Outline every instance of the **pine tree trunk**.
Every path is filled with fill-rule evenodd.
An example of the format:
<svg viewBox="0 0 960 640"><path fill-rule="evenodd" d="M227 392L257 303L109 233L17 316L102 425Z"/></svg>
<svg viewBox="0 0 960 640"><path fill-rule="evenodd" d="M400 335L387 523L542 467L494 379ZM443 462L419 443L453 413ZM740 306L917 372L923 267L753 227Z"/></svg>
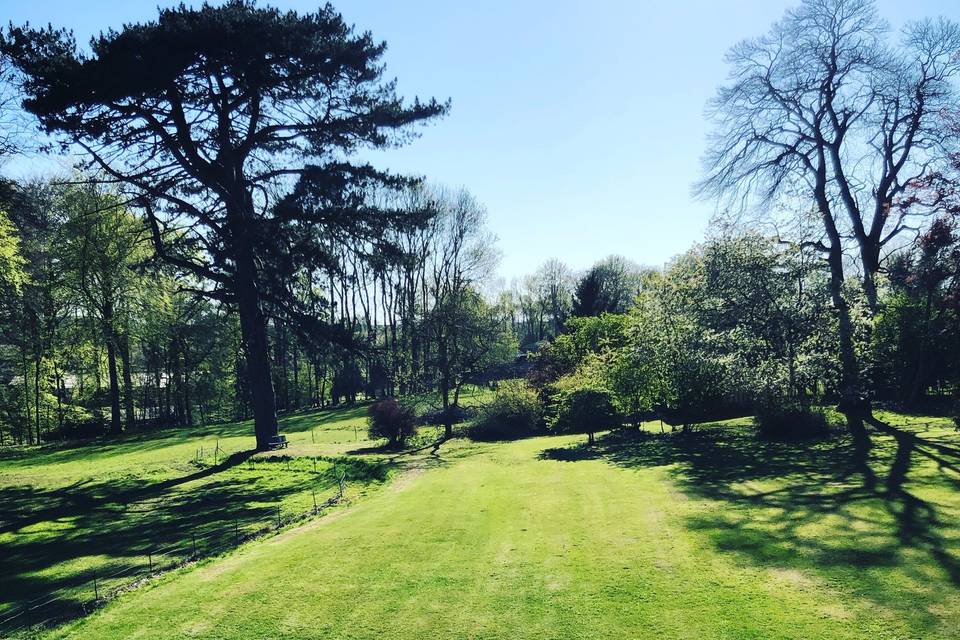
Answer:
<svg viewBox="0 0 960 640"><path fill-rule="evenodd" d="M278 425L276 411L276 404L272 380L265 319L262 312L253 256L249 247L242 246L238 248L235 288L242 336L247 365L247 373L250 386L257 450L267 450L270 439L278 435Z"/></svg>

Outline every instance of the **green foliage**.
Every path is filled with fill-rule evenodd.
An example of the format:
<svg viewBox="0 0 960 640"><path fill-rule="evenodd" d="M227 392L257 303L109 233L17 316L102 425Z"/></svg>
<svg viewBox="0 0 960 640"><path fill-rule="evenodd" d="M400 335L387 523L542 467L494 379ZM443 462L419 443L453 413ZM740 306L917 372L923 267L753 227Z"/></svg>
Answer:
<svg viewBox="0 0 960 640"><path fill-rule="evenodd" d="M337 370L333 377L331 395L334 403L338 403L342 398L351 403L356 402L358 394L363 390L365 382L363 374L357 361L351 357L343 359L341 366Z"/></svg>
<svg viewBox="0 0 960 640"><path fill-rule="evenodd" d="M535 391L523 381L508 380L500 383L492 400L478 408L477 415L468 431L470 437L476 440L507 440L528 437L542 430L544 415L543 407Z"/></svg>
<svg viewBox="0 0 960 640"><path fill-rule="evenodd" d="M612 395L606 390L589 387L582 387L570 382L570 387L561 383L556 399L555 413L550 422L551 430L561 433L588 433L591 444L594 440L594 434L598 431L617 428L622 425L622 417L615 407Z"/></svg>
<svg viewBox="0 0 960 640"><path fill-rule="evenodd" d="M597 263L578 281L573 297L571 314L576 317L598 316L605 313L622 314L628 311L641 287L643 273L639 266L620 256L613 255Z"/></svg>
<svg viewBox="0 0 960 640"><path fill-rule="evenodd" d="M5 288L10 290L15 294L19 293L26 279L25 260L20 251L20 241L17 231L6 212L0 209L0 294Z"/></svg>
<svg viewBox="0 0 960 640"><path fill-rule="evenodd" d="M579 377L590 377L600 386L607 386L602 369L596 359L608 360L608 354L621 352L628 342L629 316L604 313L597 316L575 317L568 320L565 332L557 337L552 343L545 345L535 357L533 367L528 376L529 383L537 390L544 402L549 403L553 385L563 377L577 371Z"/></svg>
<svg viewBox="0 0 960 640"><path fill-rule="evenodd" d="M403 405L395 399L388 398L372 403L368 409L368 434L371 439L386 438L390 445L402 445L406 439L416 434L416 415L413 409Z"/></svg>
<svg viewBox="0 0 960 640"><path fill-rule="evenodd" d="M929 389L960 388L960 364L955 354L960 352L960 236L955 229L955 224L945 218L934 222L909 249L893 257L889 264L889 286L883 298L883 304L875 318L870 346L874 373L873 385L878 396L891 400L901 406L915 408L925 400Z"/></svg>

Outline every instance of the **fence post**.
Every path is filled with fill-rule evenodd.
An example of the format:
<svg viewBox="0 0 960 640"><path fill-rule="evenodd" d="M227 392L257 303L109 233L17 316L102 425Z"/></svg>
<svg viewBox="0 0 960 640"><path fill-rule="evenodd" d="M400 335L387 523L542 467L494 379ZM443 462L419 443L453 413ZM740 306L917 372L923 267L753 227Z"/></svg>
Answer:
<svg viewBox="0 0 960 640"><path fill-rule="evenodd" d="M314 431L315 430L311 429L311 438L312 444L315 444L315 436Z"/></svg>
<svg viewBox="0 0 960 640"><path fill-rule="evenodd" d="M149 570L151 574L153 571L152 553L148 553Z"/></svg>
<svg viewBox="0 0 960 640"><path fill-rule="evenodd" d="M315 474L317 470L316 467L316 459L314 456L313 461L313 470Z"/></svg>
<svg viewBox="0 0 960 640"><path fill-rule="evenodd" d="M281 506L277 505L277 528L279 529L281 526L281 512L280 507Z"/></svg>

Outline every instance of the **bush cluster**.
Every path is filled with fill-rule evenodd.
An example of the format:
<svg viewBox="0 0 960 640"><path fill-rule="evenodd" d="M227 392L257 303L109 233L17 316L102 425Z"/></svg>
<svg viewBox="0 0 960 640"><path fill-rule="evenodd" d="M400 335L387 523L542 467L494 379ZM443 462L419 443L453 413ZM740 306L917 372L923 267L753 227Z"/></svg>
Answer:
<svg viewBox="0 0 960 640"><path fill-rule="evenodd" d="M416 415L414 410L399 403L396 399L388 398L374 403L368 408L369 423L368 432L371 439L377 439L386 438L391 446L402 445L405 440L416 434Z"/></svg>
<svg viewBox="0 0 960 640"><path fill-rule="evenodd" d="M551 422L551 429L563 433L587 433L590 444L594 442L594 432L618 428L623 425L623 418L616 408L612 394L608 390L588 387L561 390L556 397L556 412Z"/></svg>
<svg viewBox="0 0 960 640"><path fill-rule="evenodd" d="M754 423L761 438L772 440L801 440L827 437L830 432L830 425L825 414L821 411L802 406L796 403L782 401L778 402L765 402L757 410L754 417Z"/></svg>
<svg viewBox="0 0 960 640"><path fill-rule="evenodd" d="M500 385L493 400L478 410L476 419L469 429L468 435L475 440L506 440L527 437L535 434L542 429L543 417L542 405L535 391L525 383L518 381L506 381Z"/></svg>

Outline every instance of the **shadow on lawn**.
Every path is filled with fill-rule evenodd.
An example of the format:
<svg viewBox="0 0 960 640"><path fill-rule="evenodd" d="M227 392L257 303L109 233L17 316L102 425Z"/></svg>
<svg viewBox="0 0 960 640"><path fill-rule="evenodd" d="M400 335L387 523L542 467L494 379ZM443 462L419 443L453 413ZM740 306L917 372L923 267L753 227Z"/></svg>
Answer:
<svg viewBox="0 0 960 640"><path fill-rule="evenodd" d="M0 486L0 532L3 536L0 562L0 620L6 604L19 603L60 590L65 591L64 609L75 609L94 595L87 586L95 569L101 578L109 571L129 569L146 570L148 555L176 546L175 558L211 554L233 545L239 537L275 521L277 505L289 496L314 488L320 502L336 487L341 471L348 480L384 480L387 472L385 465L358 460L337 462L315 472L305 461L291 469L287 458L250 459L253 452L240 452L213 466L201 467L188 474L156 481L137 477L125 477L103 482L86 481L55 489L20 486ZM103 556L103 561L88 561L88 556ZM41 505L31 511L24 510L25 505ZM182 485L193 482L201 483L188 489Z"/></svg>
<svg viewBox="0 0 960 640"><path fill-rule="evenodd" d="M908 577L918 593L928 588L938 569L952 586L960 585L960 475L960 449L947 441L873 419L867 422L874 428L868 459L876 481L865 479L853 439L845 435L817 442L784 443L759 441L751 428L708 425L694 432L657 435L632 432L611 433L600 439L598 445L546 450L540 457L568 461L596 458L627 468L666 467L681 489L692 497L718 501L688 519L687 526L706 535L718 549L743 555L770 567L805 569L834 575L851 572L850 582L889 605L896 597L887 575L860 570L875 567L894 567ZM918 561L917 552L928 558L933 562Z"/></svg>

